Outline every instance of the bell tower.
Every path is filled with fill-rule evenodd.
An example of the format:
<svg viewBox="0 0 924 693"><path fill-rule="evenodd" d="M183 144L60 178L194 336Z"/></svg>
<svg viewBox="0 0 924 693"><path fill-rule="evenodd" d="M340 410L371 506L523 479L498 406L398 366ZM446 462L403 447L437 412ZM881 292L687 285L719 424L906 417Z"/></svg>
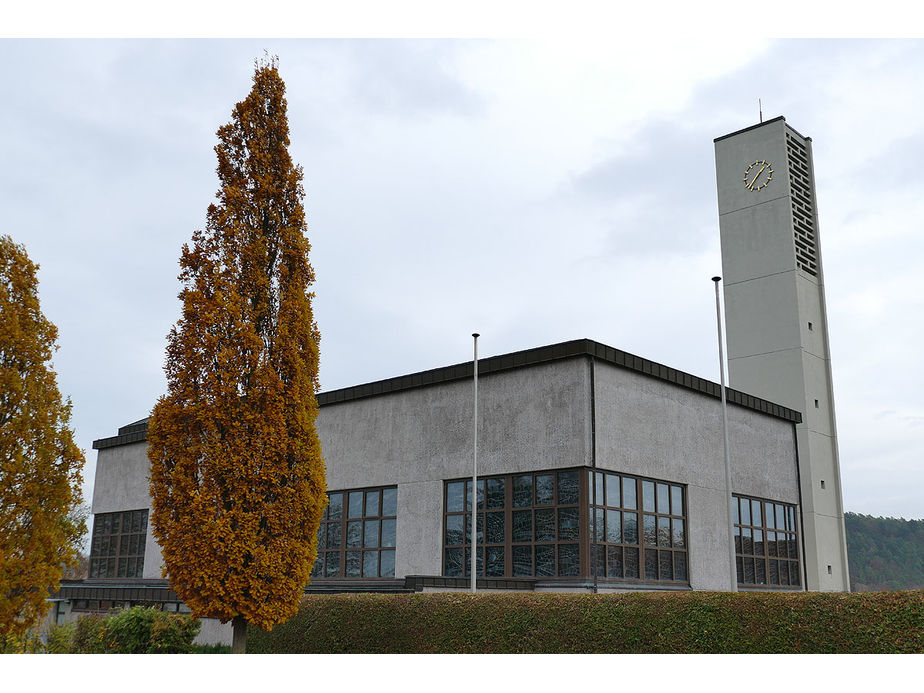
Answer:
<svg viewBox="0 0 924 693"><path fill-rule="evenodd" d="M728 353L729 380L731 387L803 412L803 421L796 429L803 520L802 533L808 590L849 591L849 579L819 229L811 141L790 127L782 116L715 139L715 150Z"/></svg>

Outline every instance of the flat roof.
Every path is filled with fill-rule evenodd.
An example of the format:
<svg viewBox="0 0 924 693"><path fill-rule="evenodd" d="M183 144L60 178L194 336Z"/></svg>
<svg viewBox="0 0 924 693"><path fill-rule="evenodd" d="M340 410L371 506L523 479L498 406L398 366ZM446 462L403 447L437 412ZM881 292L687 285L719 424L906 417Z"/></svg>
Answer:
<svg viewBox="0 0 924 693"><path fill-rule="evenodd" d="M481 359L477 362L480 376L571 358L588 357L668 382L680 387L719 399L721 395L721 388L719 384L600 343L590 339L580 339ZM330 391L317 393L319 407L331 406L351 401L461 380L472 379L474 374L473 360L457 364ZM727 387L726 396L727 402L795 423L801 423L802 416L800 412ZM147 418L119 427L118 435L93 441L93 448L97 450L146 441Z"/></svg>

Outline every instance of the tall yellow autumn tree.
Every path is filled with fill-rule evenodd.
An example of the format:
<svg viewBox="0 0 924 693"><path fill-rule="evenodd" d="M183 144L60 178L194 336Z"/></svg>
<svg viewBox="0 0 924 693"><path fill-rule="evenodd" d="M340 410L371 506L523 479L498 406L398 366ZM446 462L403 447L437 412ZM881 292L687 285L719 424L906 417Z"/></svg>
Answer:
<svg viewBox="0 0 924 693"><path fill-rule="evenodd" d="M324 467L316 431L319 339L311 304L314 274L308 258L302 172L290 159L285 87L276 60L256 64L251 93L234 108L231 122L218 130L217 159L220 185L216 203L208 207L206 230L193 233L192 246L184 245L180 261L182 316L168 337L166 365L168 392L155 406L148 427L153 532L160 545L171 586L196 615L233 622L233 651L243 651L246 623L269 629L294 614L314 563L320 517L327 503Z"/></svg>
<svg viewBox="0 0 924 693"><path fill-rule="evenodd" d="M85 461L82 451L75 445L70 425L71 401L62 399L50 361L56 347L57 329L41 312L38 295L37 266L31 262L23 246L15 244L9 236L0 236L0 642L18 639L47 613L49 593L57 589L64 568L77 563L80 541L86 529L83 520L74 512L81 504L81 470Z"/></svg>

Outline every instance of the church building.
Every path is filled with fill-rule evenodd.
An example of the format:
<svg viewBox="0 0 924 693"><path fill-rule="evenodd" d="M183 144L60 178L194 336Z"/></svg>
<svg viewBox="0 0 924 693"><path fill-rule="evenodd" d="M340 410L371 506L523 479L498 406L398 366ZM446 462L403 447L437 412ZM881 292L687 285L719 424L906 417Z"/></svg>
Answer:
<svg viewBox="0 0 924 693"><path fill-rule="evenodd" d="M811 143L779 117L715 140L730 385L727 412L731 489L726 482L721 385L586 338L478 360L478 483L472 508L473 361L319 394L318 430L325 459L330 502L320 526L318 558L308 591L428 591L469 589L473 510L477 520L475 542L479 589L590 592L638 590L849 590L849 584ZM173 611L186 609L163 578L161 553L150 532L146 419L93 442L98 451L89 578L64 584L56 595L59 618L123 605L154 604ZM231 626L205 622L200 642L227 640Z"/></svg>

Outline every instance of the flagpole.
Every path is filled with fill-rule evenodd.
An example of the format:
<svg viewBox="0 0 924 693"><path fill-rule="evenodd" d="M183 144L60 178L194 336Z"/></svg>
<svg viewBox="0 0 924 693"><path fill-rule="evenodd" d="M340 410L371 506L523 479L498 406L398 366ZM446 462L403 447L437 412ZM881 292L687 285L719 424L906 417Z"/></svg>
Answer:
<svg viewBox="0 0 924 693"><path fill-rule="evenodd" d="M471 559L471 593L476 594L477 542L477 468L478 446L478 352L477 347L478 333L473 333L473 401L473 457L472 490Z"/></svg>
<svg viewBox="0 0 924 693"><path fill-rule="evenodd" d="M723 426L725 477L727 491L728 513L730 568L730 591L737 592L736 554L734 540L735 533L733 507L734 503L729 446L724 358L723 341L723 334L719 294L719 283L722 277L716 276L711 279L715 284L716 307L718 338L719 361Z"/></svg>

